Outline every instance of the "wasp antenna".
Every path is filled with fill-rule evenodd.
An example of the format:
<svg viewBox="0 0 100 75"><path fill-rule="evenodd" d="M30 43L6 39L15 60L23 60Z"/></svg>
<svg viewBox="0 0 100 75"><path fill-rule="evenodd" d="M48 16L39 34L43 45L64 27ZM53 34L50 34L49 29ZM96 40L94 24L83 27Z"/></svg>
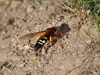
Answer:
<svg viewBox="0 0 100 75"><path fill-rule="evenodd" d="M49 22L52 28L53 27L55 26L50 22Z"/></svg>
<svg viewBox="0 0 100 75"><path fill-rule="evenodd" d="M60 16L60 18L59 16L57 22L51 22L53 23L49 22L52 26L55 26L64 19L64 16Z"/></svg>

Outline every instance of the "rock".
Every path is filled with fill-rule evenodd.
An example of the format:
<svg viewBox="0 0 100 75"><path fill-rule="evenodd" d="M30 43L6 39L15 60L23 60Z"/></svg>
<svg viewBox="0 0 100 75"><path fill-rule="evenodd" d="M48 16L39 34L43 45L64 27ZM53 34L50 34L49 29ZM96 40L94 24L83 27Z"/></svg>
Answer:
<svg viewBox="0 0 100 75"><path fill-rule="evenodd" d="M26 13L29 14L33 12L33 8L31 7L27 7L26 9Z"/></svg>
<svg viewBox="0 0 100 75"><path fill-rule="evenodd" d="M26 50L29 50L30 46L28 45L24 46L25 51Z"/></svg>

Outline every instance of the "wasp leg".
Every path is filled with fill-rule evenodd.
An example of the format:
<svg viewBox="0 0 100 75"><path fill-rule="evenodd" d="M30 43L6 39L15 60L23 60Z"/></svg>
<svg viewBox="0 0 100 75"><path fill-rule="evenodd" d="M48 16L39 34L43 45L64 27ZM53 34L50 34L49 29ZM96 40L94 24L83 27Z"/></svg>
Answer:
<svg viewBox="0 0 100 75"><path fill-rule="evenodd" d="M55 36L54 35L53 40L57 39L57 41L61 47L62 48L64 47L62 46L60 40Z"/></svg>
<svg viewBox="0 0 100 75"><path fill-rule="evenodd" d="M57 32L55 35L57 36L59 34L63 36L63 33L61 32Z"/></svg>
<svg viewBox="0 0 100 75"><path fill-rule="evenodd" d="M42 53L42 48L40 48L39 51L39 57Z"/></svg>
<svg viewBox="0 0 100 75"><path fill-rule="evenodd" d="M42 48L39 48L39 50L35 52L35 55L38 56L39 55L40 56L42 52ZM38 53L38 51L39 51L39 52Z"/></svg>
<svg viewBox="0 0 100 75"><path fill-rule="evenodd" d="M62 32L58 32L63 36L64 34Z"/></svg>
<svg viewBox="0 0 100 75"><path fill-rule="evenodd" d="M54 52L52 42L52 36L50 36L49 39L50 44L53 52Z"/></svg>

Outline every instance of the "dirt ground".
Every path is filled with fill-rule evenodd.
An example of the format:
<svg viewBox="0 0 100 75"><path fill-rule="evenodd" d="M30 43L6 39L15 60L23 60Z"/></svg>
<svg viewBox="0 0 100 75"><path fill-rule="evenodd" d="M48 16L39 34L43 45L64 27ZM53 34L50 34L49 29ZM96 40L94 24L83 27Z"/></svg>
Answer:
<svg viewBox="0 0 100 75"><path fill-rule="evenodd" d="M99 47L96 51L99 53L96 53L94 49L92 50L93 49L88 46L93 46L95 45L91 45L91 40L98 41L98 35L95 27L92 28L91 33L91 38L85 33L88 29L88 25L90 25L94 24L94 23L93 19L92 21L89 16L81 13L82 12L77 13L73 13L64 8L58 3L54 1L49 1L35 2L32 0L13 0L9 6L7 8L7 0L0 0L0 75L100 75L100 54ZM46 29L53 26L58 26L60 32L61 32L65 35L63 36L59 36L60 41L63 46L63 48L61 48L57 42L53 42L54 44L54 52L53 54L51 48L48 43L42 48L42 55L40 56L35 56L34 48L33 48L39 36L30 39L20 40L17 38L19 37L26 34L31 33L38 32ZM34 63L36 62L39 67L38 69ZM33 58L35 62L32 61ZM46 53L44 52L47 51Z"/></svg>

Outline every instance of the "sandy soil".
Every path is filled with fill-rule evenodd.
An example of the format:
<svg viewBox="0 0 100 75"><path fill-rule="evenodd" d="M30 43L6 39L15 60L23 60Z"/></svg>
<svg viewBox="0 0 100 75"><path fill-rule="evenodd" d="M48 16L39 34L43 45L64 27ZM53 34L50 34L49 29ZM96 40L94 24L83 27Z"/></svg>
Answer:
<svg viewBox="0 0 100 75"><path fill-rule="evenodd" d="M95 23L87 16L89 15L85 15L80 12L78 13L72 13L67 10L66 9L61 7L61 5L56 2L52 1L53 2L47 1L37 2L33 2L33 0L26 0L12 1L11 5L7 8L7 6L5 3L8 1L0 0L0 75L100 75L100 52L98 47L98 53L94 54L91 48L87 48L89 44L91 46L91 40L97 40L98 36L95 26L91 31L91 39L89 38L85 31L87 31L88 27L88 25L91 25ZM56 24L56 22L59 28L59 32L60 31L65 35L59 38L63 46L63 50L56 41L55 43L54 41L54 52L53 54L50 46L49 48L48 42L43 48L41 57L37 56L35 56L34 49L34 45L39 37L40 36L37 36L31 39L20 40L17 38L25 34L37 32L44 30ZM33 58L36 63L37 63L40 69L40 70L37 69L32 60ZM59 20L62 18L63 18L61 21ZM44 52L47 50L47 53ZM50 24L51 22L52 24L52 25Z"/></svg>

